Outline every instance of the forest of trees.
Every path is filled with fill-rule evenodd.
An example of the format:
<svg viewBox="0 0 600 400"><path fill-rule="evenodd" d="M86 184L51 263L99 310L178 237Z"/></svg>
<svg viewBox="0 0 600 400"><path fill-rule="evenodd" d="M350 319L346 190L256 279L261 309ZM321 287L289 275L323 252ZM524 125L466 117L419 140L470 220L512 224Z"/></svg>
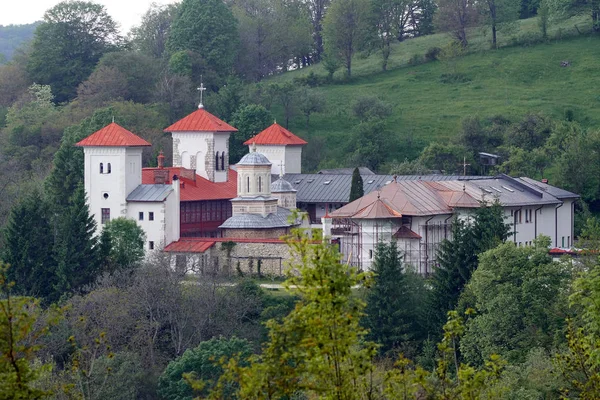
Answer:
<svg viewBox="0 0 600 400"><path fill-rule="evenodd" d="M591 21L591 31L599 30L597 2L488 0L484 2L433 0L232 0L185 0L174 5L150 7L137 27L124 36L102 5L81 1L62 2L47 11L31 42L0 63L0 390L0 398L114 399L275 398L397 399L402 398L475 399L484 398L547 399L600 397L598 289L600 221L591 215L600 210L600 133L580 126L569 108L560 119L530 112L513 120L501 115L465 118L450 141L429 143L415 160L393 160L393 149L403 145L385 123L395 109L379 97L357 95L340 107L355 124L338 150L347 166L367 166L378 172L397 174L456 173L464 161L471 165L468 173L526 175L539 178L552 174L554 184L582 195L575 228L589 252L578 259L551 260L544 237L530 247L514 247L497 203L480 208L468 221L455 221L451 239L441 245L438 268L428 278L415 274L394 245L379 244L372 274L343 265L336 249L298 232L287 239L293 251L303 256L291 262L287 296L264 291L251 279L224 282L218 275L192 281L172 270L166 255L143 259L143 233L133 221L115 219L96 237L83 190L83 152L73 144L114 120L153 143L143 154L144 166L153 166L161 148L170 160L170 139L161 129L193 110L198 101L197 85L203 81L210 89L205 103L211 112L240 129L231 137L231 163L244 154L243 142L272 123L275 113L283 114L282 125L297 119L310 130L311 118L328 107L322 86L352 83L355 59L369 53L380 55L382 73L388 70L394 43L435 32L448 32L450 43L443 48L432 48L414 62L440 62L447 66L446 82L466 79L451 61L468 51L472 26L487 26L492 50L517 19L539 14L539 31L545 36L550 22L579 12ZM322 159L323 138L313 138L304 153L304 168L313 170L332 161ZM292 80L269 80L274 76L320 63L328 74L311 73ZM481 150L501 155L502 163L492 170L478 163ZM352 197L361 196L360 174L354 174Z"/></svg>
<svg viewBox="0 0 600 400"><path fill-rule="evenodd" d="M486 204L467 220L455 224L452 239L445 241L440 251L440 265L429 278L415 273L392 242L377 245L372 272L363 272L342 263L336 247L321 242L320 232L295 231L286 238L294 256L288 262L287 295L268 293L247 277L232 283L215 275L192 281L172 270L168 257L158 253L153 259L121 260L113 254L106 255L113 267L93 270L93 282L75 289L61 286L60 300L52 301L39 290L50 277L10 271L14 267L0 263L0 398L109 399L271 399L294 398L382 399L594 399L600 397L600 370L597 362L599 317L598 312L600 268L596 254L600 244L600 225L589 225L584 238L592 251L577 259L553 260L547 253L549 238L541 237L530 247L518 247L508 239L510 227L504 223L500 204ZM29 248L29 259L44 250ZM111 236L124 227L111 227ZM70 276L79 276L79 271L68 271Z"/></svg>

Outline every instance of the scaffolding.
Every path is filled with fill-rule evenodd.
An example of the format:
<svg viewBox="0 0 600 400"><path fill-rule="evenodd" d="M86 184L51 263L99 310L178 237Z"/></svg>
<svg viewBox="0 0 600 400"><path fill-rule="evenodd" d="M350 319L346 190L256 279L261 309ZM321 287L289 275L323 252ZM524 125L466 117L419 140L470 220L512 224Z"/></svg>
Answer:
<svg viewBox="0 0 600 400"><path fill-rule="evenodd" d="M417 272L424 275L431 274L437 265L437 254L443 239L451 239L452 223L447 221L427 222L418 225L418 231L421 237L396 239L393 234L403 226L400 219L370 219L367 226L365 220L353 220L349 218L332 218L332 237L339 241L340 251L345 262L360 269L369 269L375 252L378 241L389 242L393 240L397 242L398 248L402 253L404 265L410 266ZM412 230L412 224L404 225Z"/></svg>

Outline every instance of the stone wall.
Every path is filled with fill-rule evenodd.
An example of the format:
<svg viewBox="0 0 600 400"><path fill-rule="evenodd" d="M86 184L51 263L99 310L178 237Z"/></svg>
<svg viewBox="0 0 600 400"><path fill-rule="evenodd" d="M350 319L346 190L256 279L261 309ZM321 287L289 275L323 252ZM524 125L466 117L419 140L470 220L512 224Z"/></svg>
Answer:
<svg viewBox="0 0 600 400"><path fill-rule="evenodd" d="M230 238L249 239L279 239L283 236L289 234L289 228L277 228L273 229L226 229L224 233L224 237Z"/></svg>
<svg viewBox="0 0 600 400"><path fill-rule="evenodd" d="M228 257L227 250L222 246L222 242L218 242L203 254L189 253L172 254L171 264L175 271L191 274L206 275L239 276L238 268L244 275L257 275L259 264L261 275L274 276L282 276L286 270L290 256L288 244L282 243L235 243Z"/></svg>

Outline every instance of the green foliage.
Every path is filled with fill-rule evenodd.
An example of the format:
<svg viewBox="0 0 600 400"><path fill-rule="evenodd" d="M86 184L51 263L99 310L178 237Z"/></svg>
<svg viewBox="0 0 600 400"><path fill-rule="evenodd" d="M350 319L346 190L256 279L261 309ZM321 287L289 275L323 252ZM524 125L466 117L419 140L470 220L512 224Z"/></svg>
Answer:
<svg viewBox="0 0 600 400"><path fill-rule="evenodd" d="M29 297L15 297L11 295L13 284L7 278L6 274L8 266L0 262L0 394L0 398L7 399L36 399L49 397L50 393L39 389L36 385L36 379L48 368L42 364L32 364L40 348L35 342L48 332L49 323L56 321L58 314L51 319L41 320L41 307L36 299Z"/></svg>
<svg viewBox="0 0 600 400"><path fill-rule="evenodd" d="M347 77L351 77L352 63L352 59L355 53L365 48L370 41L374 32L373 26L371 22L372 15L371 14L370 3L366 0L339 0L333 2L327 11L323 23L323 36L325 45L326 53L332 56L342 60L346 68L346 73Z"/></svg>
<svg viewBox="0 0 600 400"><path fill-rule="evenodd" d="M498 384L507 362L497 355L492 355L482 368L473 367L467 364L459 363L457 348L459 341L465 330L464 321L455 310L448 313L448 319L444 327L444 335L442 340L438 345L439 356L436 361L437 365L433 372L429 373L419 366L413 368L409 360L401 356L396 364L396 369L387 372L384 383L384 391L388 398L401 399L413 399L425 394L430 398L437 399L461 399L465 400L505 398L506 389ZM467 315L471 314L473 310L468 310Z"/></svg>
<svg viewBox="0 0 600 400"><path fill-rule="evenodd" d="M194 395L194 391L187 380L202 380L206 384L203 389L195 394L204 395L213 389L223 372L222 364L235 357L243 366L252 353L250 343L245 340L234 337L227 339L220 337L203 342L195 348L187 350L181 357L171 361L159 379L158 390L162 398L169 400L191 400ZM226 398L238 398L232 395L236 388L232 386L223 391Z"/></svg>
<svg viewBox="0 0 600 400"><path fill-rule="evenodd" d="M466 221L455 219L452 225L451 239L442 241L438 254L438 264L434 270L430 283L432 289L427 303L428 315L428 326L429 332L437 332L443 323L446 313L456 307L461 293L477 267L479 254L495 247L506 240L511 234L509 225L505 222L503 210L499 202L495 201L492 205L484 203L475 211L471 221Z"/></svg>
<svg viewBox="0 0 600 400"><path fill-rule="evenodd" d="M421 307L419 303L419 295L425 291L424 287L418 284L421 277L413 276L413 272L405 270L402 264L402 257L395 242L387 243L379 242L376 249L374 261L372 265L372 271L375 275L372 286L368 289L366 298L367 306L365 310L366 315L363 319L363 324L369 331L368 338L379 344L381 354L400 349L403 344L405 351L407 343L419 340L420 328L419 323Z"/></svg>
<svg viewBox="0 0 600 400"><path fill-rule="evenodd" d="M131 34L133 47L146 55L156 58L161 58L165 53L167 41L173 21L178 11L178 4L171 4L161 5L153 3L143 16L140 26L132 28Z"/></svg>
<svg viewBox="0 0 600 400"><path fill-rule="evenodd" d="M6 26L0 26L0 54L4 55L6 62L11 61L12 57L16 50L24 44L28 42L33 38L36 27L40 24L38 22L27 24L13 24Z"/></svg>
<svg viewBox="0 0 600 400"><path fill-rule="evenodd" d="M466 155L466 150L461 146L453 144L443 144L435 142L424 149L420 157L420 162L427 168L433 170L442 171L443 173L450 174L460 170L462 171L460 166L463 162ZM467 162L469 163L473 160L467 159Z"/></svg>
<svg viewBox="0 0 600 400"><path fill-rule="evenodd" d="M248 151L247 147L243 145L244 142L262 131L273 123L274 119L271 113L261 105L251 104L239 108L232 116L230 120L231 124L239 130L231 135L229 151L230 161L231 164L237 163Z"/></svg>
<svg viewBox="0 0 600 400"><path fill-rule="evenodd" d="M356 167L353 172L350 191L349 202L352 202L364 196L364 186L362 177L360 174L358 167Z"/></svg>
<svg viewBox="0 0 600 400"><path fill-rule="evenodd" d="M365 281L369 277L340 262L340 256L333 246L319 243L318 232L314 232L312 239L298 230L287 239L292 255L289 266L291 271L297 271L298 275L290 277L284 284L287 289L295 292L301 297L293 311L279 322L275 320L268 321L269 340L265 343L261 355L251 357L249 366L243 366L236 360L230 360L216 390L212 392L210 398L222 398L225 388L235 381L239 384L238 397L247 399L290 397L303 391L307 396L321 396L325 398L358 399L368 375L373 369L371 359L375 352L373 344L363 341L366 331L358 325L365 306L361 300L352 295L352 287Z"/></svg>
<svg viewBox="0 0 600 400"><path fill-rule="evenodd" d="M507 243L481 254L479 265L468 285L477 313L467 324L467 330L461 342L461 351L467 361L474 364L480 363L492 354L499 354L510 362L523 363L532 348L539 347L550 351L555 345L555 333L563 330L566 313L565 307L566 299L562 290L570 281L570 272L567 265L553 260L546 252L551 240L545 236L536 240L534 247L517 247L512 243Z"/></svg>
<svg viewBox="0 0 600 400"><path fill-rule="evenodd" d="M128 269L134 267L141 262L144 256L145 241L146 237L145 233L139 225L134 220L121 217L111 220L105 224L103 230L107 232L111 244L110 259L115 269Z"/></svg>
<svg viewBox="0 0 600 400"><path fill-rule="evenodd" d="M167 41L167 49L171 54L182 50L190 50L198 53L204 60L208 68L222 77L227 76L231 70L238 48L238 40L237 23L232 13L221 0L184 0L179 7L178 13L173 22Z"/></svg>
<svg viewBox="0 0 600 400"><path fill-rule="evenodd" d="M31 52L27 66L28 73L35 82L51 86L57 102L62 102L72 99L75 95L76 87L90 75L96 64L103 54L112 49L115 43L119 40L116 24L106 12L104 6L95 3L82 1L64 1L46 11L43 22L36 30Z"/></svg>
<svg viewBox="0 0 600 400"><path fill-rule="evenodd" d="M572 286L573 291L569 299L571 307L577 311L576 315L568 321L567 340L568 348L557 356L558 365L566 381L565 386L562 390L563 399L594 399L600 397L600 310L598 306L600 297L600 267L597 263L592 269L581 274L574 282Z"/></svg>
<svg viewBox="0 0 600 400"><path fill-rule="evenodd" d="M324 111L326 103L325 99L323 94L313 89L303 88L299 90L299 108L306 118L306 129L309 130L310 120L310 116L314 113L319 113Z"/></svg>
<svg viewBox="0 0 600 400"><path fill-rule="evenodd" d="M38 191L34 191L12 208L7 226L4 232L4 240L5 246L0 258L11 266L6 273L6 278L14 283L14 289L18 294L47 298L51 295L53 286L56 280L54 266L51 259L52 251L52 230L48 221L49 215L47 204Z"/></svg>
<svg viewBox="0 0 600 400"><path fill-rule="evenodd" d="M352 112L361 122L365 122L369 120L381 120L385 119L391 115L393 109L391 105L373 96L361 96L352 104Z"/></svg>
<svg viewBox="0 0 600 400"><path fill-rule="evenodd" d="M95 238L96 224L89 211L85 196L85 192L81 184L71 196L68 207L64 209L60 219L56 223L58 233L54 243L54 257L56 265L56 282L53 287L53 293L50 299L56 301L64 293L74 291L92 283L101 272L101 268L104 260L99 260L99 252L100 246L97 236Z"/></svg>

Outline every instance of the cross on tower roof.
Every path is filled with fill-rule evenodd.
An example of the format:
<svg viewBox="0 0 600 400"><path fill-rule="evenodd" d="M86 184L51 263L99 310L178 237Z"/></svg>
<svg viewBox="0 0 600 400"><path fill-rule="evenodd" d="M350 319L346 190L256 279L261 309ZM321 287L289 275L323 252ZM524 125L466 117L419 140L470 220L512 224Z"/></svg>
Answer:
<svg viewBox="0 0 600 400"><path fill-rule="evenodd" d="M198 107L200 109L204 108L203 103L203 92L207 90L206 86L205 88L202 81L202 75L201 77L201 82L200 87L197 88L200 94L200 101Z"/></svg>

